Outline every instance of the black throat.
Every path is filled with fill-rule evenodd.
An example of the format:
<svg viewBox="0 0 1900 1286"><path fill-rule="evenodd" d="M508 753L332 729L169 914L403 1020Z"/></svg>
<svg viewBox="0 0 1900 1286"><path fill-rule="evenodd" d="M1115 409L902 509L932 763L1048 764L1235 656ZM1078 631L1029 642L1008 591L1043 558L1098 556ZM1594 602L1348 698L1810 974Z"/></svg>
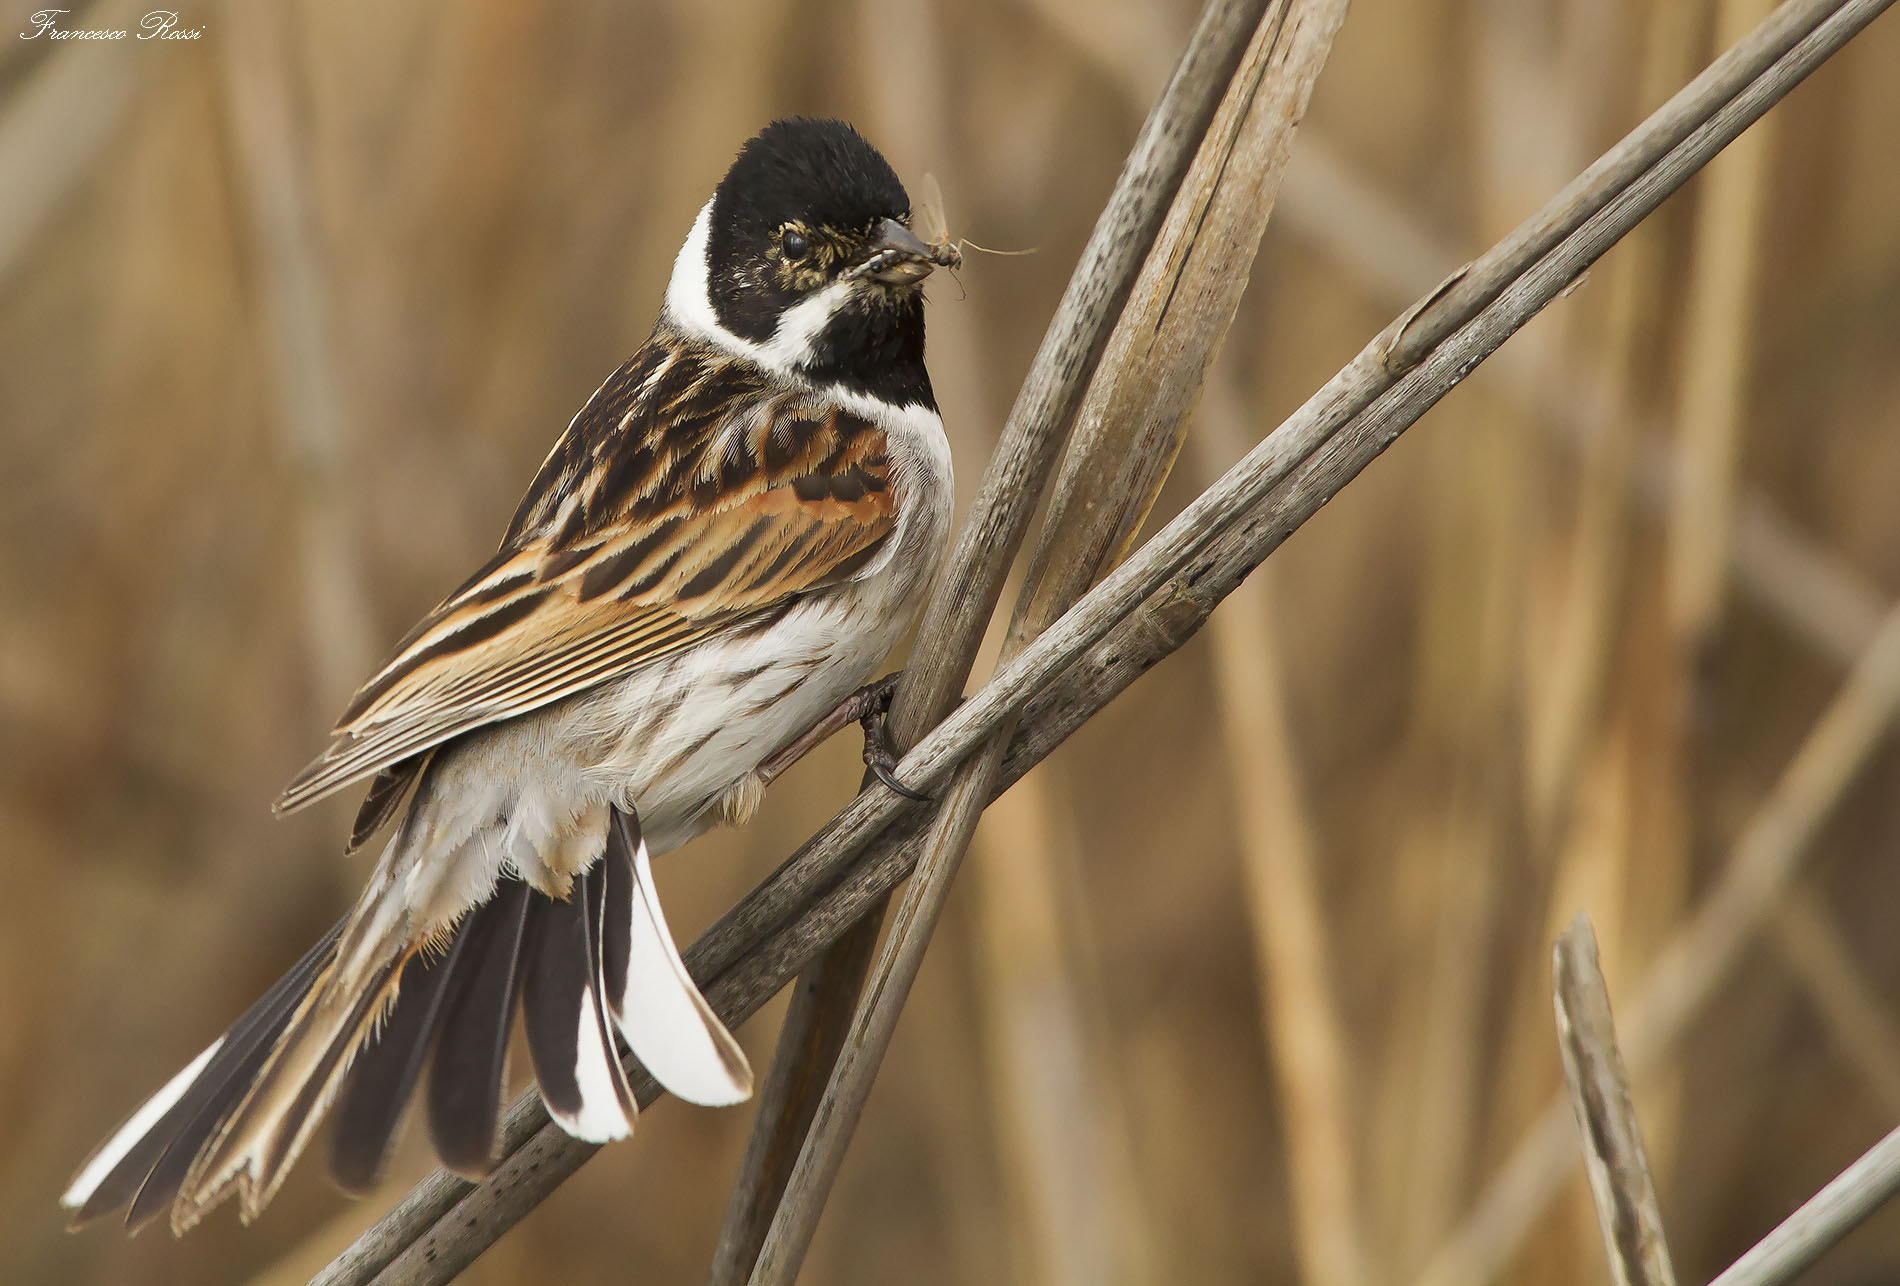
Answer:
<svg viewBox="0 0 1900 1286"><path fill-rule="evenodd" d="M838 385L897 406L921 406L933 411L937 409L924 361L925 338L924 303L921 291L913 290L859 298L833 316L813 342L811 359L797 369L814 383Z"/></svg>

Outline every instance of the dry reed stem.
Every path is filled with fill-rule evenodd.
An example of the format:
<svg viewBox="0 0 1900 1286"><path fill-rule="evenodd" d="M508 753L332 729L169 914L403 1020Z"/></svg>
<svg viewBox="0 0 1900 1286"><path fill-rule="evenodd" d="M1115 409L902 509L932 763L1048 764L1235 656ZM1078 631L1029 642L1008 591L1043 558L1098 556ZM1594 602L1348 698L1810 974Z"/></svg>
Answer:
<svg viewBox="0 0 1900 1286"><path fill-rule="evenodd" d="M1599 967L1595 937L1587 916L1580 911L1553 948L1554 1004L1563 1067L1605 1249L1616 1286L1676 1286L1655 1190L1629 1094L1628 1079L1617 1045L1607 989Z"/></svg>
<svg viewBox="0 0 1900 1286"><path fill-rule="evenodd" d="M1401 1031L1410 1040L1385 1064L1385 1075L1397 1079L1392 1098L1404 1104L1403 1132L1390 1143L1403 1168L1391 1244L1397 1263L1414 1263L1458 1209L1476 1162L1482 1037L1488 999L1483 984L1496 968L1503 897L1504 823L1497 813L1509 791L1481 749L1500 733L1498 678L1509 672L1498 646L1506 614L1498 603L1480 600L1488 628L1468 675L1493 680L1475 695L1483 717L1455 726L1455 764L1442 819L1416 838L1419 850L1428 855L1432 877L1430 918L1416 950L1419 974L1405 980L1408 992L1397 1004L1417 1007L1416 1023Z"/></svg>
<svg viewBox="0 0 1900 1286"><path fill-rule="evenodd" d="M1732 969L1795 876L1816 833L1900 715L1900 608L1895 608L1732 847L1716 883L1655 960L1623 1022L1628 1066L1638 1083L1663 1061ZM1490 1280L1514 1253L1570 1172L1577 1155L1565 1124L1565 1105L1560 1097L1549 1104L1522 1137L1466 1219L1438 1251L1419 1281L1444 1286Z"/></svg>
<svg viewBox="0 0 1900 1286"><path fill-rule="evenodd" d="M1640 905L1655 919L1680 907L1698 857L1709 852L1711 826L1701 789L1709 770L1705 715L1709 688L1707 659L1719 633L1728 598L1744 413L1756 319L1753 303L1760 274L1761 226L1772 181L1770 163L1779 121L1767 119L1741 139L1709 172L1698 196L1685 292L1685 323L1674 431L1675 492L1665 510L1663 554L1663 621L1659 643L1664 658L1655 692L1645 693L1659 714L1658 736L1644 765L1645 788L1653 793L1652 850L1639 856L1657 897ZM1773 0L1718 0L1714 7L1716 48L1762 19ZM1672 1140L1682 1079L1678 1069L1649 1101Z"/></svg>
<svg viewBox="0 0 1900 1286"><path fill-rule="evenodd" d="M1217 106L1265 0L1209 0L1169 83L1151 111L1047 331L922 621L888 721L894 743L904 749L949 711L962 687L1063 437L1164 213ZM829 960L821 961L818 985L803 989L781 1032L780 1050L762 1093L757 1120L716 1251L712 1282L736 1282L750 1275L841 1050L885 907L874 904Z"/></svg>
<svg viewBox="0 0 1900 1286"><path fill-rule="evenodd" d="M1120 1116L1107 1100L1115 1050L1089 1022L1086 967L1073 949L1069 922L1080 913L1081 890L1073 873L1072 828L1051 796L1047 774L1031 774L993 802L973 844L968 879L975 884L978 906L976 960L982 1055L991 1092L1003 1184L1002 1202L1011 1224L1013 1279L1027 1286L1099 1286L1152 1280L1155 1259L1148 1249L1143 1212L1133 1206L1135 1183L1123 1136L1107 1127Z"/></svg>
<svg viewBox="0 0 1900 1286"><path fill-rule="evenodd" d="M1080 411L1027 580L1033 589L1020 601L1002 655L1008 663L1072 605L1140 528L1176 456L1187 416L1237 307L1300 119L1344 13L1344 0L1295 0L1269 5L1178 191ZM1016 723L1007 716L951 783L897 914L751 1279L762 1286L795 1278L978 819L989 800Z"/></svg>
<svg viewBox="0 0 1900 1286"><path fill-rule="evenodd" d="M1846 946L1847 936L1821 897L1802 882L1787 887L1767 924L1777 952L1804 990L1829 1037L1847 1065L1873 1095L1884 1115L1900 1119L1900 1024L1896 1024L1891 1003L1858 966Z"/></svg>
<svg viewBox="0 0 1900 1286"><path fill-rule="evenodd" d="M1154 664L1191 638L1220 599L1397 437L1711 157L1884 10L1881 0L1851 0L1834 8L1794 5L1785 22L1751 36L1748 47L1777 50L1763 65L1752 57L1727 58L1624 140L1591 173L1601 180L1561 194L1513 239L1514 272L1484 304L1436 292L1395 321L1331 382L926 738L898 767L908 780L930 785L1013 711L1021 709L1021 730L1002 771L1004 784L1020 776ZM893 805L862 795L693 946L687 957L722 1019L739 1022L909 870L914 832ZM502 1129L504 1160L480 1187L440 1174L422 1183L318 1280L333 1285L381 1276L387 1284L446 1280L555 1188L594 1151L552 1126L529 1093L510 1111ZM1463 318L1417 365L1394 377L1394 343L1422 313L1443 308ZM643 1075L639 1089L649 1100L657 1091ZM1537 231L1559 228L1555 246Z"/></svg>
<svg viewBox="0 0 1900 1286"><path fill-rule="evenodd" d="M1863 1220L1900 1192L1900 1129L1894 1130L1839 1175L1770 1234L1711 1282L1709 1286L1777 1286L1794 1280Z"/></svg>
<svg viewBox="0 0 1900 1286"><path fill-rule="evenodd" d="M1362 1228L1354 1160L1355 1076L1334 979L1329 918L1318 888L1319 852L1286 709L1287 675L1277 642L1271 567L1264 567L1231 594L1209 628L1220 698L1218 715L1239 838L1242 874L1257 973L1262 1028L1276 1080L1296 1256L1301 1280L1316 1286L1353 1286L1370 1280L1366 1238ZM1209 460L1230 457L1247 421L1232 383L1218 374L1209 384L1197 434L1201 454Z"/></svg>
<svg viewBox="0 0 1900 1286"><path fill-rule="evenodd" d="M920 622L917 648L891 713L894 734L917 738L956 703L1002 586L1060 446L1172 197L1205 131L1265 0L1209 0L1171 81L1147 119L1046 332L938 584Z"/></svg>
<svg viewBox="0 0 1900 1286"><path fill-rule="evenodd" d="M320 705L343 701L375 660L357 531L349 500L354 480L338 384L323 252L307 185L308 165L292 102L296 67L287 11L268 5L234 4L227 8L230 37L223 45L237 155L246 185L257 256L257 287L268 326L277 397L277 420L297 523L308 656Z"/></svg>
<svg viewBox="0 0 1900 1286"><path fill-rule="evenodd" d="M1788 522L1774 502L1756 488L1744 488L1736 507L1729 571L1738 589L1813 649L1846 666L1866 647L1884 612L1882 600L1864 576ZM1409 299L1457 270L1458 254L1365 180L1319 137L1307 138L1290 169L1281 211L1289 230L1318 245L1369 287L1396 303ZM1647 512L1661 514L1675 490L1675 451L1655 443L1652 419L1617 397L1609 384L1566 368L1543 380L1508 347L1494 363L1508 394L1521 403L1534 404L1541 417L1579 448L1593 441L1602 423L1631 423L1637 428L1638 446L1626 480Z"/></svg>
<svg viewBox="0 0 1900 1286"><path fill-rule="evenodd" d="M1557 845L1568 806L1567 791L1600 719L1623 592L1632 498L1628 482L1640 438L1643 375L1659 338L1665 246L1659 229L1638 229L1597 275L1605 315L1600 393L1582 408L1591 418L1580 443L1581 465L1571 562L1550 636L1554 651L1542 699L1528 708L1526 784L1532 841L1543 852ZM1642 102L1660 99L1694 67L1695 5L1661 4L1650 12L1638 92ZM1535 380L1536 387L1550 388L1552 379Z"/></svg>
<svg viewBox="0 0 1900 1286"><path fill-rule="evenodd" d="M1686 289L1685 328L1675 420L1674 492L1665 511L1663 666L1659 692L1649 694L1661 716L1660 743L1646 768L1649 788L1659 793L1658 851L1643 855L1649 873L1674 872L1655 910L1678 905L1698 855L1708 852L1710 821L1698 801L1706 771L1707 660L1727 604L1739 466L1756 319L1754 298L1760 273L1762 224L1773 177L1770 161L1780 122L1766 119L1710 168L1699 193ZM1716 48L1761 20L1773 0L1718 0L1714 7Z"/></svg>
<svg viewBox="0 0 1900 1286"><path fill-rule="evenodd" d="M1523 852L1519 763L1495 749L1519 741L1529 661L1525 632L1537 511L1526 503L1535 447L1508 402L1481 395L1467 411L1456 438L1436 441L1427 485L1438 499L1427 511L1405 760L1421 791L1441 801L1414 817L1416 846L1428 855L1430 917L1410 942L1419 967L1398 978L1392 1005L1417 1010L1420 1019L1399 1024L1382 1071L1396 1082L1381 1097L1405 1105L1402 1130L1379 1145L1400 1175L1388 1248L1395 1263L1416 1263L1467 1199L1484 1126L1489 986L1510 944L1503 916ZM1476 228L1485 243L1505 235L1540 194L1559 187L1589 156L1580 155L1548 9L1501 1L1479 5L1472 55ZM1513 360L1542 373L1572 326L1576 309L1553 310L1513 343Z"/></svg>
<svg viewBox="0 0 1900 1286"><path fill-rule="evenodd" d="M1625 714L1604 726L1617 707L1656 702L1653 670L1638 668L1615 694L1609 687L1624 629L1640 638L1652 620L1644 600L1626 620L1630 551L1635 542L1637 501L1628 482L1642 443L1643 417L1630 409L1653 404L1668 258L1664 227L1652 224L1629 237L1622 253L1599 267L1596 284L1602 320L1597 395L1579 409L1589 420L1579 446L1582 467L1562 598L1543 641L1553 655L1540 690L1529 694L1525 768L1528 841L1534 870L1555 864L1544 893L1548 936L1560 935L1575 906L1591 906L1611 957L1638 964L1650 958L1684 908L1692 869L1678 840L1682 804L1657 801L1667 775L1646 771L1650 720ZM1646 22L1636 101L1656 101L1692 70L1704 50L1700 5L1685 3L1652 7ZM1548 1057L1542 1004L1531 1003L1512 1015L1517 1029L1508 1049L1511 1089L1491 1118L1495 1137L1507 1138L1548 1093ZM1651 1163L1665 1172L1675 1148L1680 1076L1654 1082L1645 1097ZM1600 746L1599 805L1620 819L1620 831L1575 834L1579 767ZM1601 1192L1595 1202L1574 1201L1573 1247L1547 1246L1546 1262L1573 1259L1601 1230ZM1587 880L1592 897L1579 901L1572 891ZM1553 384L1548 370L1538 386Z"/></svg>
<svg viewBox="0 0 1900 1286"><path fill-rule="evenodd" d="M115 46L83 41L53 44L48 48L9 101L0 122L0 175L5 176L4 194L0 196L0 280L4 282L69 195L90 172L95 161L145 87L152 61L126 41ZM110 0L86 10L87 23L100 28L133 29L147 7L138 0ZM15 14L23 20L28 10L22 7Z"/></svg>
<svg viewBox="0 0 1900 1286"><path fill-rule="evenodd" d="M1727 581L1728 553L1755 313L1753 306L1776 123L1768 120L1738 141L1725 158L1712 165L1699 194L1697 229L1688 288L1686 345L1678 417L1677 494L1670 530L1668 577L1672 627L1691 666L1720 618ZM1717 7L1718 48L1758 23L1771 8L1768 0L1721 0Z"/></svg>

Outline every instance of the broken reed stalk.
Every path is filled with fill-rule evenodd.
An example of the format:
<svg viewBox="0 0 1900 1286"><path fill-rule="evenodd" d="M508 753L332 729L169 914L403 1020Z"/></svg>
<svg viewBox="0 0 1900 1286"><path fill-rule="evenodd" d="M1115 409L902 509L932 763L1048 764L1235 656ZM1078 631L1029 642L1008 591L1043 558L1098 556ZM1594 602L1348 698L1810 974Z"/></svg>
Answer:
<svg viewBox="0 0 1900 1286"><path fill-rule="evenodd" d="M1344 0L1279 0L1264 12L1158 236L1082 407L1003 654L1005 664L1080 597L1139 526L1159 494L1205 374L1238 308L1298 125L1345 12ZM795 1279L980 815L992 797L995 775L1015 726L1005 719L985 748L959 768L902 902L750 1280L761 1286Z"/></svg>
<svg viewBox="0 0 1900 1286"><path fill-rule="evenodd" d="M893 703L889 724L894 745L906 750L949 710L963 689L986 627L1066 432L1168 207L1267 0L1211 0L1204 10L1172 77L1147 117L1038 350L924 617ZM870 961L884 907L879 903L816 961L802 978L787 1012L709 1274L709 1286L740 1282L749 1276L846 1034Z"/></svg>
<svg viewBox="0 0 1900 1286"><path fill-rule="evenodd" d="M1599 965L1595 935L1587 915L1579 912L1553 949L1553 1000L1564 1072L1606 1253L1616 1286L1676 1286L1655 1189L1629 1093L1628 1078L1617 1043L1606 986Z"/></svg>
<svg viewBox="0 0 1900 1286"><path fill-rule="evenodd" d="M929 734L898 766L901 779L931 790L1004 719L1019 713L1018 731L997 779L1004 789L1143 673L1189 639L1224 595L1385 448L1710 158L1886 8L1893 0L1790 0L1504 242L1400 316L1308 402ZM687 959L722 1021L740 1023L902 878L915 858L916 811L885 791L863 793L692 946ZM531 1090L512 1107L502 1128L504 1160L480 1186L440 1173L425 1180L315 1280L328 1286L377 1280L387 1285L447 1281L565 1179L595 1150L553 1127ZM642 1072L636 1090L644 1104L658 1095Z"/></svg>
<svg viewBox="0 0 1900 1286"><path fill-rule="evenodd" d="M1900 607L1894 608L1735 842L1716 881L1691 918L1665 945L1623 1019L1623 1044L1631 1074L1639 1078L1659 1063L1725 980L1795 874L1814 837L1900 717ZM1550 1101L1521 1138L1469 1214L1436 1253L1419 1280L1432 1286L1463 1286L1491 1279L1503 1268L1562 1187L1577 1158L1563 1101Z"/></svg>

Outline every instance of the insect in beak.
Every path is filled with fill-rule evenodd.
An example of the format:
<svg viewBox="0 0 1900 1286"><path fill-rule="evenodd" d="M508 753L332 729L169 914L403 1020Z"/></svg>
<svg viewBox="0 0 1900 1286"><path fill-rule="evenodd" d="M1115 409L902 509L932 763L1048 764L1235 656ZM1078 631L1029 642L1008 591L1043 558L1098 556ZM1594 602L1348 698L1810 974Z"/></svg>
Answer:
<svg viewBox="0 0 1900 1286"><path fill-rule="evenodd" d="M915 234L931 247L936 265L954 270L961 267L963 258L960 246L952 241L941 186L933 174L926 172L920 180L920 197L909 224Z"/></svg>
<svg viewBox="0 0 1900 1286"><path fill-rule="evenodd" d="M917 281L928 275L938 264L936 252L895 220L886 218L878 224L869 247L870 255L866 260L848 271L847 280L869 276L887 284L900 285Z"/></svg>

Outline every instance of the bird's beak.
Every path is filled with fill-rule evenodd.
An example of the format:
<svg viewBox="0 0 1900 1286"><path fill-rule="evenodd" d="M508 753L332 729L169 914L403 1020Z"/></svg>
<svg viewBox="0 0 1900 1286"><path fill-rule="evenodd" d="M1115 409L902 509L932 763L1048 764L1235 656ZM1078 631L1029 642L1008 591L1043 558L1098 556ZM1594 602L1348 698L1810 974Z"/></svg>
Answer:
<svg viewBox="0 0 1900 1286"><path fill-rule="evenodd" d="M869 276L887 284L898 285L915 282L929 275L937 265L938 255L934 249L917 237L901 223L887 217L878 226L869 247L870 257L852 271L851 276Z"/></svg>

